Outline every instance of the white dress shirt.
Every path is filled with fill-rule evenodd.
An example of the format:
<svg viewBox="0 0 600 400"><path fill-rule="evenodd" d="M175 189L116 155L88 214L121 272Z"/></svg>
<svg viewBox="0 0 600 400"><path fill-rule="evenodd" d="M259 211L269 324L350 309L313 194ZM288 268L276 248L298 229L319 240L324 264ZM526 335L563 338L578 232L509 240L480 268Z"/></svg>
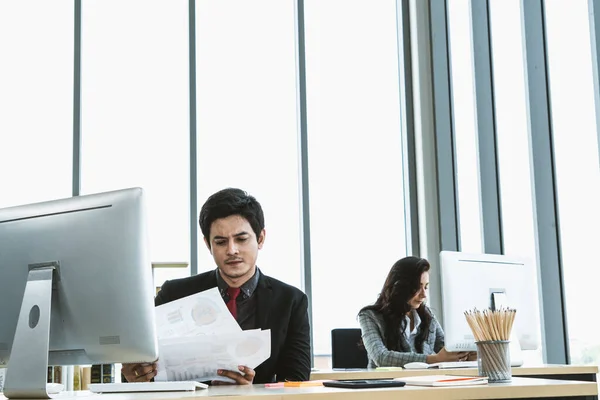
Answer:
<svg viewBox="0 0 600 400"><path fill-rule="evenodd" d="M411 323L410 318L407 314L405 317L406 325L404 332L404 335L408 343L410 344L411 348L415 348L415 340L419 327L421 323L421 319L415 309L411 310L411 311L414 322L414 326L411 331Z"/></svg>

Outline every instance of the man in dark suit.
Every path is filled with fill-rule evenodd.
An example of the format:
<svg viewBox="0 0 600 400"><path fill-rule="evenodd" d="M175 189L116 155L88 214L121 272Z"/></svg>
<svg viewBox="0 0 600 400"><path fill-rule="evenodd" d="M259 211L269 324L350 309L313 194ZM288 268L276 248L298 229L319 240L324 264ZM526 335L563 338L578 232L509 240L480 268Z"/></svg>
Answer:
<svg viewBox="0 0 600 400"><path fill-rule="evenodd" d="M220 375L232 379L238 384L264 383L289 380L295 381L308 380L310 375L310 333L307 296L299 289L263 274L256 265L257 256L265 241L264 217L262 209L257 200L240 189L229 188L220 191L209 197L201 209L199 221L205 244L213 256L217 269L194 276L165 282L155 299L155 305L161 305L218 286L221 295L242 329L271 329L271 356L254 370L246 366L240 366L238 371L219 370ZM122 372L128 381L149 381L156 375L156 363L150 364L124 364ZM213 381L213 384L224 384L226 381Z"/></svg>

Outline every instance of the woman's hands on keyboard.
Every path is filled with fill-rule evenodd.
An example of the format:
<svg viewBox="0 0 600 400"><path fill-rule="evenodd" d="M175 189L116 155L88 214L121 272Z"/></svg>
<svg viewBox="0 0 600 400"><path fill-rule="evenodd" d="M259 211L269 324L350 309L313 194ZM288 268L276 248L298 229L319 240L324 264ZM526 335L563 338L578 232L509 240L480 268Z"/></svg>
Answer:
<svg viewBox="0 0 600 400"><path fill-rule="evenodd" d="M155 361L154 363L132 364L123 364L121 371L124 376L128 382L147 382L156 376L157 372L157 364Z"/></svg>
<svg viewBox="0 0 600 400"><path fill-rule="evenodd" d="M431 364L441 362L447 362L466 361L469 355L469 352L451 352L447 351L444 346L437 354L427 355L427 363Z"/></svg>
<svg viewBox="0 0 600 400"><path fill-rule="evenodd" d="M227 377L235 381L235 383L217 380L214 380L210 383L213 385L231 385L235 384L242 385L247 385L252 384L255 375L255 371L251 368L244 366L238 366L239 372L235 371L223 370L218 370L217 373L221 376Z"/></svg>

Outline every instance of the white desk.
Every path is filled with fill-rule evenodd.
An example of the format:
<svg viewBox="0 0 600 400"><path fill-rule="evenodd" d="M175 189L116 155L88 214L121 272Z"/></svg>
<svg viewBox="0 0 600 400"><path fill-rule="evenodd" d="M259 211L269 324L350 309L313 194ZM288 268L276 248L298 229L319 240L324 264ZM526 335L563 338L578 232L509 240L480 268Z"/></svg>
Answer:
<svg viewBox="0 0 600 400"><path fill-rule="evenodd" d="M407 386L402 388L359 389L343 389L322 387L276 388L266 388L262 385L242 386L216 386L194 392L182 392L105 394L95 395L88 392L75 392L61 394L60 399L65 400L188 400L191 398L214 397L223 400L313 400L321 399L332 400L382 400L386 399L435 400L443 399L448 400L537 398L581 398L598 395L598 387L596 383L589 382L554 380L515 377L510 383L463 387L440 387L436 388ZM0 396L0 400L6 400L5 396ZM79 395L68 396L72 393Z"/></svg>
<svg viewBox="0 0 600 400"><path fill-rule="evenodd" d="M360 369L338 370L317 370L311 372L311 380L338 379L366 379L389 378L399 378L405 376L436 375L441 374L446 374L466 376L477 376L478 372L477 368L446 369L442 370L437 369L407 370L398 368L393 370L377 369ZM512 374L516 377L536 377L541 378L545 377L555 379L588 381L595 382L598 371L598 366L590 365L583 366L569 365L553 365L524 366L512 368Z"/></svg>

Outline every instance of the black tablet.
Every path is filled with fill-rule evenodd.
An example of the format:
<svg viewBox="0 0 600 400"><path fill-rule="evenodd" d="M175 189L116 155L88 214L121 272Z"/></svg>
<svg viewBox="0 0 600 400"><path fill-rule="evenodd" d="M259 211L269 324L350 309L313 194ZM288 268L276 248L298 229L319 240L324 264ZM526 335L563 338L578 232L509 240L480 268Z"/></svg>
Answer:
<svg viewBox="0 0 600 400"><path fill-rule="evenodd" d="M405 382L391 379L370 379L360 380L339 380L323 381L323 385L328 387L349 388L357 389L362 388L371 388L394 387L401 387L405 386Z"/></svg>

